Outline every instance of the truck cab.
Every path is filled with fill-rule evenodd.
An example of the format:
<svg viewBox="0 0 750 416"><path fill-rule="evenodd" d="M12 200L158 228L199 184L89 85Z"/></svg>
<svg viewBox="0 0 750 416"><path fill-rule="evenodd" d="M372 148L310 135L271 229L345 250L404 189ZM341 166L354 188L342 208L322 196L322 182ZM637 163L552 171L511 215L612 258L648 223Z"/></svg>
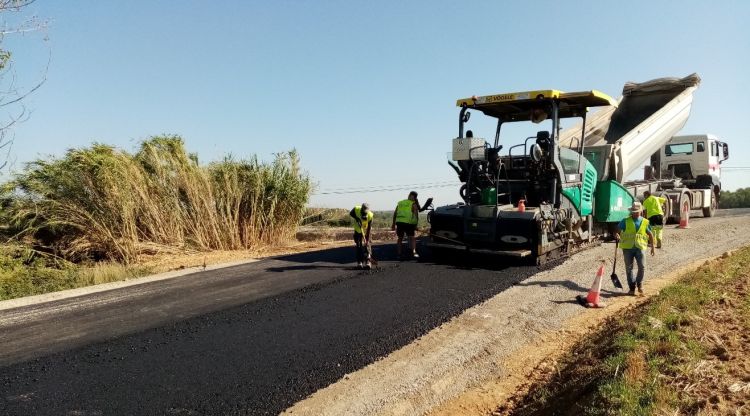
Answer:
<svg viewBox="0 0 750 416"><path fill-rule="evenodd" d="M697 135L675 136L661 149L659 156L655 155L659 160L658 164L663 178L672 176L680 178L686 186L696 189L712 189L716 192L720 192L721 163L729 158L728 144L721 141L715 136L710 134Z"/></svg>

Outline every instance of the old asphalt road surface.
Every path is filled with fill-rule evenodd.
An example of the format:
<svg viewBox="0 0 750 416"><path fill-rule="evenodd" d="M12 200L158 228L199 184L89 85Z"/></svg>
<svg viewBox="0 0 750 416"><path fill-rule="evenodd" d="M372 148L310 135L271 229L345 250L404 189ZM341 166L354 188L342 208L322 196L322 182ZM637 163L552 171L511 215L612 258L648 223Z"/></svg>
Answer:
<svg viewBox="0 0 750 416"><path fill-rule="evenodd" d="M0 311L0 415L217 414L275 414L319 389L401 347L467 309L535 273L538 268L521 266L473 269L434 263L426 259L421 262L395 262L392 245L374 248L381 265L378 271L366 272L352 269L353 249L348 247L288 256L44 304Z"/></svg>

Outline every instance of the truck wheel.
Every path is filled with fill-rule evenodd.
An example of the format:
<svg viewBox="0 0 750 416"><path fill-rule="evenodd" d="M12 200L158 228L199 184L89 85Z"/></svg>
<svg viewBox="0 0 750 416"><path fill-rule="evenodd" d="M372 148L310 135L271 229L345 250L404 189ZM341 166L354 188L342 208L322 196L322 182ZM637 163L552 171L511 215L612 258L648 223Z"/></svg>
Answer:
<svg viewBox="0 0 750 416"><path fill-rule="evenodd" d="M710 207L704 208L702 209L704 218L705 217L712 217L716 214L715 213L718 208L718 203L717 199L716 194L715 192L711 192L711 200L709 206Z"/></svg>
<svg viewBox="0 0 750 416"><path fill-rule="evenodd" d="M666 193L662 193L657 196L667 199L666 200L662 207L664 219L666 221L673 216L672 210L673 206L672 200L670 198Z"/></svg>

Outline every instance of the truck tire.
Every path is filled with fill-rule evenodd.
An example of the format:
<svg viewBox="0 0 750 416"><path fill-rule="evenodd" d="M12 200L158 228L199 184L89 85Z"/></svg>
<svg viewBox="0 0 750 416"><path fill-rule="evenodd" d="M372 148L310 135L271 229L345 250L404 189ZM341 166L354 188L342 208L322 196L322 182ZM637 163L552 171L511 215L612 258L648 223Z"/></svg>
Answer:
<svg viewBox="0 0 750 416"><path fill-rule="evenodd" d="M663 215L663 216L665 223L669 221L673 215L672 210L673 204L671 199L667 193L662 192L656 196L662 197L666 199L665 203L662 205Z"/></svg>
<svg viewBox="0 0 750 416"><path fill-rule="evenodd" d="M703 216L709 218L714 216L716 211L718 208L718 202L717 198L716 193L712 191L711 194L711 199L710 203L708 207L702 209L703 213Z"/></svg>

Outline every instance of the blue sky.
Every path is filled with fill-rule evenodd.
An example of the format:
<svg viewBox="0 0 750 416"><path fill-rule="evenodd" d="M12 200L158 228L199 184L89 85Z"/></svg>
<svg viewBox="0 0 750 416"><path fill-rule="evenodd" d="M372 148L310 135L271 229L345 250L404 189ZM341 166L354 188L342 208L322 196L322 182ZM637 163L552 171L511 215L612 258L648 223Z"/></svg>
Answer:
<svg viewBox="0 0 750 416"><path fill-rule="evenodd" d="M580 2L536 1L500 2L229 1L223 2L173 1L141 1L123 2L39 0L22 13L50 19L45 33L5 38L4 45L13 48L20 81L31 85L52 53L46 84L25 101L31 117L14 128L13 166L17 169L29 160L98 141L133 150L141 140L162 133L180 134L205 163L226 155L272 157L273 153L296 147L320 191L347 188L371 188L456 181L446 157L457 131L457 97L552 87L566 91L598 89L617 97L625 82L698 73L703 79L684 133L714 133L731 146L730 166L750 166L746 117L750 59L750 1ZM409 190L392 191L312 196L314 205L345 207L367 200L377 209L391 209ZM458 201L457 187L418 187L421 196L435 196L437 205ZM750 186L746 171L724 174L725 189Z"/></svg>

